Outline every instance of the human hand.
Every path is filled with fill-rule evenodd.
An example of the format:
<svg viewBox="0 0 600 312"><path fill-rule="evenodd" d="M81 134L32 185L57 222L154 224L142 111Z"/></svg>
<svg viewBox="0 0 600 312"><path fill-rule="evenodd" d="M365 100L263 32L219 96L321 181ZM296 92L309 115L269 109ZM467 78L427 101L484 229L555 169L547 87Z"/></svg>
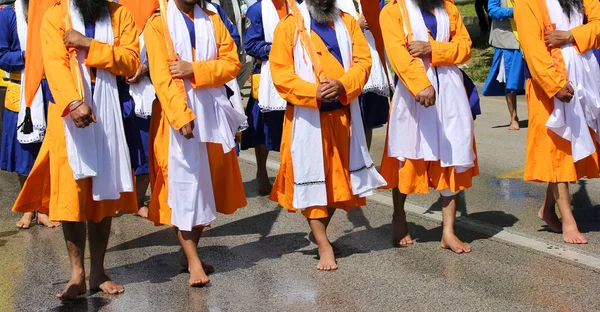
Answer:
<svg viewBox="0 0 600 312"><path fill-rule="evenodd" d="M169 67L171 74L173 78L179 78L181 79L191 77L193 74L193 68L192 63L184 61L182 61L177 55L177 60L173 62L169 63Z"/></svg>
<svg viewBox="0 0 600 312"><path fill-rule="evenodd" d="M133 84L137 84L142 78L148 74L148 67L144 64L140 64L135 74L127 80L128 83Z"/></svg>
<svg viewBox="0 0 600 312"><path fill-rule="evenodd" d="M569 31L547 31L545 34L544 38L545 44L546 42L547 47L551 48L560 47L574 42L574 38L571 32Z"/></svg>
<svg viewBox="0 0 600 312"><path fill-rule="evenodd" d="M69 114L71 118L75 124L77 128L84 128L88 127L92 123L96 123L96 118L90 106L80 100L71 103L69 106L70 113Z"/></svg>
<svg viewBox="0 0 600 312"><path fill-rule="evenodd" d="M570 83L567 82L565 85L561 90L556 93L555 97L561 101L561 102L568 103L571 101L574 95L574 90Z"/></svg>
<svg viewBox="0 0 600 312"><path fill-rule="evenodd" d="M338 100L340 96L345 93L345 89L342 83L338 80L329 79L325 79L325 80L321 82L322 89L321 90L321 95L322 99L326 101L331 102Z"/></svg>
<svg viewBox="0 0 600 312"><path fill-rule="evenodd" d="M194 137L193 132L195 125L194 126L194 121L191 121L183 126L179 131L181 135L182 135L187 139L195 138Z"/></svg>
<svg viewBox="0 0 600 312"><path fill-rule="evenodd" d="M408 43L407 48L410 55L414 57L418 57L422 58L430 56L432 52L431 49L431 45L429 42L421 41L412 41Z"/></svg>
<svg viewBox="0 0 600 312"><path fill-rule="evenodd" d="M435 105L436 99L435 90L432 86L428 86L423 90L418 93L415 98L419 103L425 107L429 107Z"/></svg>
<svg viewBox="0 0 600 312"><path fill-rule="evenodd" d="M73 29L69 29L64 33L63 38L64 45L68 48L73 48L83 50L88 50L91 44L92 39L83 35L77 31Z"/></svg>

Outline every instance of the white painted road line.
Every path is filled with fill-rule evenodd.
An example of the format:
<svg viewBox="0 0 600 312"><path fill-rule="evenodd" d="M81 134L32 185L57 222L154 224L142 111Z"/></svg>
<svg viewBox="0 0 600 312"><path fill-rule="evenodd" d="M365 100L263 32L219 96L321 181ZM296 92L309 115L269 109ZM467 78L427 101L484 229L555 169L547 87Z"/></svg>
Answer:
<svg viewBox="0 0 600 312"><path fill-rule="evenodd" d="M553 256L557 258L574 262L591 268L596 271L600 271L600 255L585 253L581 251L570 248L565 245L558 245L537 239L531 238L521 234L505 230L498 226L466 217L458 217L456 225L472 231L487 235L494 239L541 252ZM441 222L442 218L441 214L437 214L427 213L427 208L422 207L407 202L405 205L406 212L421 218L437 222ZM393 206L392 197L380 194L375 194L367 199L388 206ZM242 151L239 156L240 159L256 165L255 154L246 151ZM267 168L274 170L278 170L279 166L279 162L269 159L267 161Z"/></svg>

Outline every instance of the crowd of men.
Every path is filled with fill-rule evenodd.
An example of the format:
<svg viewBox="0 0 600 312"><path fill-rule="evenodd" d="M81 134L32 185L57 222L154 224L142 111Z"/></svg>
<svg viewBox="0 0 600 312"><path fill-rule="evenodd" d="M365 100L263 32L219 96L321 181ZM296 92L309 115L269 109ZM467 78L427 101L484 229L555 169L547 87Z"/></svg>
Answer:
<svg viewBox="0 0 600 312"><path fill-rule="evenodd" d="M107 276L103 265L113 216L120 212L137 213L159 225L173 226L183 250L190 286L205 286L214 268L200 259L197 248L203 229L211 224L219 213L230 214L247 205L236 151L254 148L257 162L256 182L261 193L291 212L301 212L308 221L310 239L318 246L317 270L337 270L336 248L327 237L327 227L335 211L362 207L377 188L392 190L394 206L391 235L395 246L413 245L407 225L404 205L407 195L438 190L442 198L443 228L441 247L459 254L472 252L454 233L457 193L470 188L479 171L473 123L480 110L473 84L458 66L471 57L471 40L458 10L451 0L392 0L388 3L362 0L260 0L248 7L244 41L221 7L205 0L121 0L117 3L101 0L0 0L0 68L11 75L6 97L0 157L0 169L18 174L23 188L12 210L24 214L16 226L29 229L37 213L37 222L49 227L62 226L71 265L71 280L57 298L69 302L87 291L84 255L87 235L90 253L89 288L116 295L125 289ZM600 68L593 50L600 47L600 4L595 0L489 0L489 13L493 21L490 36L496 52L484 93L506 95L513 130L519 130L515 94L525 91L530 114L524 180L548 183L548 191L538 215L569 244L588 243L579 231L570 208L568 184L583 178L599 178L598 145L600 138ZM244 110L236 76L240 70L238 45L255 59L250 98ZM369 153L373 129L388 124L382 165L378 171ZM280 169L272 186L265 166L269 151L280 152ZM150 184L151 197L147 207L143 200Z"/></svg>

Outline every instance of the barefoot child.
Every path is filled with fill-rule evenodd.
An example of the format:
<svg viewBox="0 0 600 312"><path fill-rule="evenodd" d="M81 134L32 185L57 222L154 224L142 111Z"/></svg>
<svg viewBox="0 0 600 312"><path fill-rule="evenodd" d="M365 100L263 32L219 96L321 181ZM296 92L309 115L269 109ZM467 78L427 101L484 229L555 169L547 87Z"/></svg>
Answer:
<svg viewBox="0 0 600 312"><path fill-rule="evenodd" d="M374 189L386 183L377 172L368 152L358 99L368 78L371 65L370 48L355 18L338 10L334 0L307 0L299 7L292 1L287 1L293 11L276 27L270 58L274 85L279 93L288 103L286 111L281 149L281 165L270 198L278 203L289 211L301 211L306 218L318 247L320 259L317 265L317 270L336 270L337 266L333 249L325 232L336 208L345 210L366 205L365 197L371 194ZM296 35L297 29L301 30L299 42Z"/></svg>
<svg viewBox="0 0 600 312"><path fill-rule="evenodd" d="M218 14L197 5L195 0L172 0L167 3L160 0L160 12L149 20L144 34L147 47L150 72L159 102L155 102L150 129L150 174L153 185L148 218L156 224L169 224L175 228L184 252L190 274L189 285L193 287L204 286L210 282L206 272L212 271L211 267L203 263L198 255L197 246L204 227L209 226L215 220L217 212L229 214L246 205L243 186L235 149L234 134L247 118L231 107L224 85L236 76L241 66L238 59L236 46Z"/></svg>
<svg viewBox="0 0 600 312"><path fill-rule="evenodd" d="M381 170L388 183L387 188L393 188L393 241L395 245L406 246L413 243L408 231L404 207L407 194L427 193L431 187L439 191L442 197L443 231L441 246L457 253L468 253L472 248L458 239L454 233L454 225L456 209L456 196L459 191L471 187L473 177L478 174L474 138L474 124L468 98L463 83L463 75L456 65L464 62L470 58L471 41L457 8L450 0L393 0L383 9L380 17L386 50L393 68L399 77L388 124L388 135Z"/></svg>

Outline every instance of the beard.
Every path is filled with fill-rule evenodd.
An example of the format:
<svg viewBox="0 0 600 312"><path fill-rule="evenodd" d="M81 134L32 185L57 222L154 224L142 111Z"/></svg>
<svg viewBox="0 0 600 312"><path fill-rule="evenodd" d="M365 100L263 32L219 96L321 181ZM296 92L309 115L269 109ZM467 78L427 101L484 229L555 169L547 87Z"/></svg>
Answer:
<svg viewBox="0 0 600 312"><path fill-rule="evenodd" d="M337 8L335 0L305 0L307 7L312 18L319 23L325 23L332 22L339 13Z"/></svg>
<svg viewBox="0 0 600 312"><path fill-rule="evenodd" d="M90 23L94 23L101 18L108 15L107 4L108 2L105 0L73 0L74 5L80 12L84 21Z"/></svg>
<svg viewBox="0 0 600 312"><path fill-rule="evenodd" d="M416 3L421 10L428 11L432 11L437 8L443 7L444 5L444 0L415 0Z"/></svg>
<svg viewBox="0 0 600 312"><path fill-rule="evenodd" d="M572 11L581 12L583 12L583 5L581 0L558 0L560 5L562 8L564 13L570 18L570 15Z"/></svg>

